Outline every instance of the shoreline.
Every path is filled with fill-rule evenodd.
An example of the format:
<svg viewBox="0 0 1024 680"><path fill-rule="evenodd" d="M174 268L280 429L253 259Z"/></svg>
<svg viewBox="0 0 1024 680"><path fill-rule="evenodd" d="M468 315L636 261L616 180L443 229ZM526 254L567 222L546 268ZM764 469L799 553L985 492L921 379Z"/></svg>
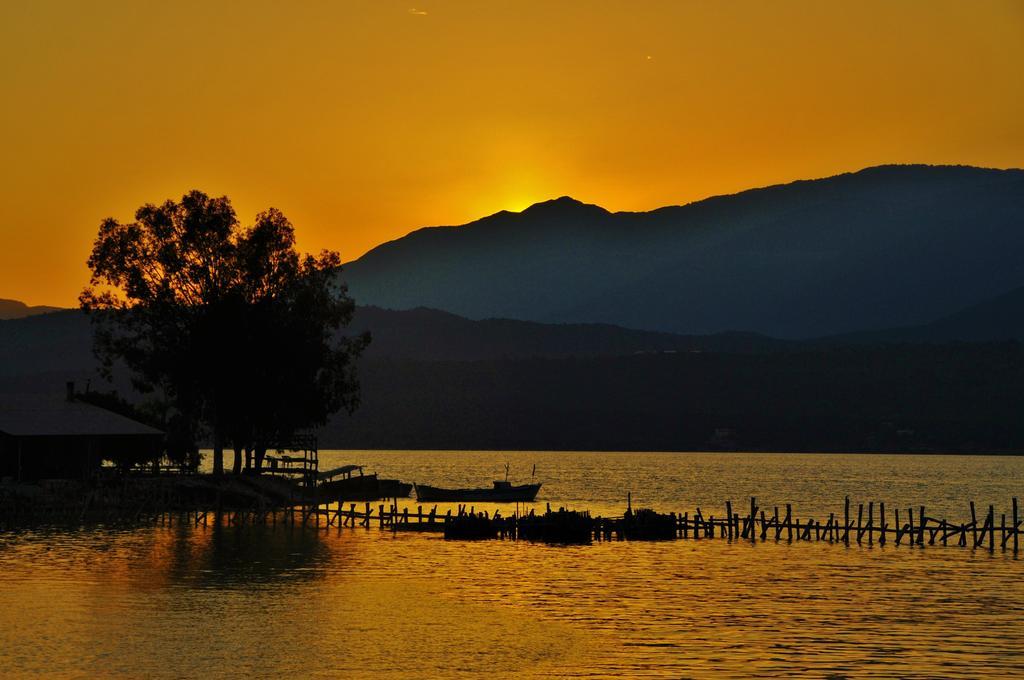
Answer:
<svg viewBox="0 0 1024 680"><path fill-rule="evenodd" d="M168 512L224 512L283 509L306 501L304 489L295 483L268 475L227 475L216 477L210 474L199 473L192 475L132 476L92 482L79 480L51 479L34 482L9 482L0 484L0 527L18 526L42 522L73 523L138 521L142 518Z"/></svg>

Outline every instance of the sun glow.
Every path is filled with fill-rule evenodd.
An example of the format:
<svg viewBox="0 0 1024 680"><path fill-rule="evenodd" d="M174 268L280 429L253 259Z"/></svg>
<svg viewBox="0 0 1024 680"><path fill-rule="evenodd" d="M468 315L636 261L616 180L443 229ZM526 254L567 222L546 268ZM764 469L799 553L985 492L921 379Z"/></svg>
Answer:
<svg viewBox="0 0 1024 680"><path fill-rule="evenodd" d="M0 295L35 304L72 305L87 276L84 260L101 219L109 215L126 221L140 204L175 198L192 189L231 197L243 220L272 205L294 221L303 250L338 249L347 260L422 226L461 224L502 209L519 211L534 202L567 195L615 210L645 210L795 179L821 177L884 163L960 163L993 167L1024 166L1024 89L1018 71L1024 60L1024 15L1019 2L863 2L711 3L458 3L434 0L428 8L398 2L228 4L191 2L140 5L129 0L92 3L53 0L31 3L0 3L0 84L12 105L0 109L6 162L0 169Z"/></svg>
<svg viewBox="0 0 1024 680"><path fill-rule="evenodd" d="M521 212L535 203L555 197L558 189L545 189L541 182L534 181L532 176L525 174L499 185L491 195L480 202L478 209L480 215L504 210L511 212Z"/></svg>

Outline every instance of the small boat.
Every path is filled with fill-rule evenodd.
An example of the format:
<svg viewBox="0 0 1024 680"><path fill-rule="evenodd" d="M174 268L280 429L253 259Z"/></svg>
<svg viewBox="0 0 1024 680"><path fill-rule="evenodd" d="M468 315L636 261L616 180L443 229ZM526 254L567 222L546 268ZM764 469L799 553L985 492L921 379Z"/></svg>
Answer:
<svg viewBox="0 0 1024 680"><path fill-rule="evenodd" d="M412 489L412 484L390 479L378 479L378 488L379 498L406 498L410 496Z"/></svg>
<svg viewBox="0 0 1024 680"><path fill-rule="evenodd" d="M455 489L450 489L414 484L417 499L422 502L528 502L533 501L541 487L541 483L520 485L513 485L507 481L493 481L493 488Z"/></svg>

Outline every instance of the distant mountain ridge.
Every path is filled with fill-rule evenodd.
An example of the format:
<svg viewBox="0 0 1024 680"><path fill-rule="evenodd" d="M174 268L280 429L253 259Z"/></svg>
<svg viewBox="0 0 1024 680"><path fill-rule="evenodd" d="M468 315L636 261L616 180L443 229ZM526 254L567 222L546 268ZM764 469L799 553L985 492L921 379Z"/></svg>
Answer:
<svg viewBox="0 0 1024 680"><path fill-rule="evenodd" d="M519 213L500 212L460 227L431 227L382 245L344 267L343 275L358 303L396 309L431 307L474 319L497 317L552 323L607 323L632 328L701 335L736 329L785 338L809 338L874 329L924 325L1024 285L1024 171L951 166L879 166L820 180L804 180L642 213L615 213L565 197L537 204Z"/></svg>
<svg viewBox="0 0 1024 680"><path fill-rule="evenodd" d="M355 415L337 414L318 432L323 448L390 448L596 450L707 450L709 446L729 446L749 450L822 451L1024 451L1024 393L1019 389L1024 371L1024 346L1020 342L929 344L905 342L914 329L897 329L903 336L787 342L744 332L692 337L595 324L553 325L503 319L471 320L430 309L396 311L360 306L349 332L372 330L375 340L359 364L362 403ZM0 394L61 393L68 379L97 392L112 389L97 376L89 319L77 309L0 322ZM1015 304L1011 298L963 311L962 316L1001 314ZM124 372L115 371L113 387L130 399L139 399ZM716 439L723 428L734 434L729 444Z"/></svg>
<svg viewBox="0 0 1024 680"><path fill-rule="evenodd" d="M474 361L503 359L613 356L641 354L712 351L745 354L787 348L791 343L749 333L729 333L703 337L634 330L599 324L554 325L503 319L473 321L445 312L427 309L396 311L370 307L357 307L353 321L344 333L355 334L370 331L374 338L366 353L368 359L436 361ZM57 313L0 322L0 376L52 373L83 374L93 372L97 364L92 352L92 333L89 321L79 310L63 310Z"/></svg>
<svg viewBox="0 0 1024 680"><path fill-rule="evenodd" d="M923 326L873 330L801 341L782 340L753 333L731 332L708 335L687 335L630 329L604 324L547 324L507 319L472 320L446 312L424 308L402 311L388 310L370 306L359 306L346 334L370 331L374 338L366 354L367 359L434 361L485 361L502 359L622 356L642 354L708 352L738 355L870 344L941 344L953 342L993 343L1014 340L1024 342L1024 287ZM85 375L94 371L97 362L92 354L92 335L88 319L79 310L59 310L53 313L0 321L0 375L63 374Z"/></svg>
<svg viewBox="0 0 1024 680"><path fill-rule="evenodd" d="M62 308L47 306L29 306L20 301L9 299L0 299L0 320L16 319L59 311Z"/></svg>

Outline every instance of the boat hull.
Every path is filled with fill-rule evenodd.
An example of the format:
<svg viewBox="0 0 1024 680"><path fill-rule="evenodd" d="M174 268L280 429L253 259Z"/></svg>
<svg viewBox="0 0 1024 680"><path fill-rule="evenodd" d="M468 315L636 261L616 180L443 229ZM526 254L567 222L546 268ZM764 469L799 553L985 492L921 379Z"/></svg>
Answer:
<svg viewBox="0 0 1024 680"><path fill-rule="evenodd" d="M412 484L402 482L398 480L384 479L378 479L378 490L380 494L380 498L406 498L410 496L412 489Z"/></svg>
<svg viewBox="0 0 1024 680"><path fill-rule="evenodd" d="M529 502L534 500L542 484L538 483L500 488L458 489L448 489L423 485L414 485L418 500L424 502Z"/></svg>

